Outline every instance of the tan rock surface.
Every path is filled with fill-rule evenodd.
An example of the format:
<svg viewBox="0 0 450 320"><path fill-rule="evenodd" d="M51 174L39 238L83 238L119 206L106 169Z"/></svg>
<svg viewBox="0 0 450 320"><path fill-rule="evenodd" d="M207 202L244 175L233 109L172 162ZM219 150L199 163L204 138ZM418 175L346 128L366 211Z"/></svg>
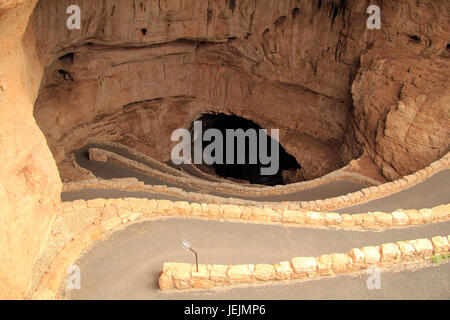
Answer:
<svg viewBox="0 0 450 320"><path fill-rule="evenodd" d="M367 30L366 4L358 0L347 0L344 6L332 1L289 1L196 1L186 7L175 1L145 1L134 10L128 1L78 1L82 11L82 29L74 32L65 28L67 2L54 0L37 1L0 0L0 124L0 205L2 209L0 229L0 298L18 298L26 296L31 288L32 269L49 234L60 200L61 181L57 166L64 181L75 178L77 169L71 166L70 150L95 140L118 141L163 161L170 159L170 133L177 128L185 128L203 112L223 112L249 118L264 128L279 128L281 145L302 164L301 179L312 179L332 171L365 153L388 180L419 170L449 151L450 98L448 83L450 72L448 43L450 2L446 1L400 1L382 3L383 25L381 30ZM158 210L167 214L173 208L158 200ZM429 247L417 249L428 255ZM175 286L186 286L182 279ZM271 220L278 216L261 216ZM394 223L400 224L402 220L394 218Z"/></svg>
<svg viewBox="0 0 450 320"><path fill-rule="evenodd" d="M383 17L390 24L378 31L369 31L365 28L366 8L357 1L347 1L344 7L325 0L320 8L312 2L299 4L271 1L265 4L242 1L233 8L222 0L208 7L205 1L189 7L175 7L170 1L160 9L148 0L132 18L127 3L115 4L108 0L99 6L85 0L80 3L90 23L89 28L77 33L56 27L64 23L65 14L56 15L50 22L45 14L54 1L43 1L32 17L32 24L37 32L41 55L48 65L35 109L37 121L44 132L58 163L63 163L66 153L92 139L120 141L164 161L168 160L172 144L168 139L175 128L187 127L199 114L206 112L226 112L249 118L266 128L281 128L281 144L302 163L302 179L311 179L336 169L360 154L363 147L385 177L393 179L420 169L448 151L449 101L445 81L449 75L445 14L448 4L437 2L410 7L405 0L383 6ZM431 16L437 16L430 28L422 28L422 24L429 21ZM409 37L414 32L419 33L421 43L415 43ZM51 10L64 12L63 2ZM434 119L440 119L442 124L435 130ZM408 21L408 28L403 28L402 21ZM160 19L169 19L169 26ZM100 20L95 14L104 14ZM352 114L352 97L355 107Z"/></svg>
<svg viewBox="0 0 450 320"><path fill-rule="evenodd" d="M42 72L33 48L29 48L29 42L21 40L36 1L0 1L0 32L1 36L0 57L0 144L0 197L0 255L2 259L0 266L0 298L23 298L30 289L33 266L38 257L49 234L51 226L56 216L56 207L60 202L61 183L55 163L44 138L32 115L33 102L36 97Z"/></svg>

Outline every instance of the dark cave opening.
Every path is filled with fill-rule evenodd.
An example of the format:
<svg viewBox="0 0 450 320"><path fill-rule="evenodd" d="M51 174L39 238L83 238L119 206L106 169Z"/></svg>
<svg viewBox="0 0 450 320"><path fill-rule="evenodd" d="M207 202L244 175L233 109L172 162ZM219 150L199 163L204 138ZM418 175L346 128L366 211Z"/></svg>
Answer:
<svg viewBox="0 0 450 320"><path fill-rule="evenodd" d="M293 156L286 152L282 145L277 143L267 132L271 132L269 127L266 131L253 121L233 115L221 114L204 114L197 119L196 122L201 121L203 133L210 129L214 129L218 130L223 138L222 149L222 163L216 162L209 165L205 164L197 165L201 170L215 174L223 178L230 179L236 179L245 183L267 185L279 185L284 184L282 174L283 170L294 170L302 168ZM261 159L261 155L267 155L272 160L277 162L275 173L271 174L264 173L262 168L267 168L272 165ZM235 136L230 136L230 131L240 132L245 134L241 141L245 141L245 149L239 148L239 138ZM203 142L202 151L215 141L212 138L210 142ZM278 147L278 158L272 149L276 144ZM194 123L189 130L193 133L194 129ZM215 149L212 153L213 157L217 155ZM264 140L267 144L266 150L264 150ZM242 156L245 155L245 160L242 164ZM194 151L194 138L192 143ZM195 133L190 135L194 137Z"/></svg>

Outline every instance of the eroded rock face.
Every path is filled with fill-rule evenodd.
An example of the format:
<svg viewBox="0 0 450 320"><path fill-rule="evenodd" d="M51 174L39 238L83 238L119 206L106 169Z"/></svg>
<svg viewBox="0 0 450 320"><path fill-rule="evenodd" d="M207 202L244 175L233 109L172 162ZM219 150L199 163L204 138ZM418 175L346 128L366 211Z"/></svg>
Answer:
<svg viewBox="0 0 450 320"><path fill-rule="evenodd" d="M221 112L241 116L252 120L264 128L279 128L281 145L302 164L304 180L318 177L340 167L366 150L386 178L395 179L425 166L448 151L449 101L445 83L449 73L446 20L447 2L426 2L413 5L406 1L385 4L382 10L383 24L381 30L367 30L366 25L366 6L359 1L277 1L238 1L200 2L184 7L167 0L160 8L154 1L124 2L107 1L95 5L90 1L81 1L84 25L80 31L71 31L64 27L66 3L48 0L39 2L32 19L29 33L36 33L39 53L48 66L35 108L36 117L59 164L68 152L92 140L112 140L126 143L163 161L169 160L172 146L170 135L176 128L186 128L203 112ZM420 34L419 43L414 43L410 36ZM438 118L443 122L437 130L433 120Z"/></svg>
<svg viewBox="0 0 450 320"><path fill-rule="evenodd" d="M361 66L352 88L354 100L354 118L358 139L365 143L365 148L388 179L397 179L402 176L414 172L440 157L449 150L450 98L448 83L450 72L450 59L449 40L450 28L448 24L450 3L445 1L430 1L419 5L399 6L388 2L383 9L384 19L389 22L391 28L383 32L389 41L377 40L369 51L361 56Z"/></svg>
<svg viewBox="0 0 450 320"><path fill-rule="evenodd" d="M47 236L56 211L61 183L49 146L57 163L61 164L72 149L94 140L120 141L165 161L171 153L170 134L176 128L186 128L203 112L220 112L245 117L265 128L279 128L281 144L305 169L301 177L311 179L336 169L365 151L386 178L394 179L425 166L448 151L449 147L449 20L449 1L382 1L382 30L366 29L367 3L358 0L264 1L194 1L187 3L176 1L77 1L82 10L82 30L67 30L66 23L68 1L46 0L36 1L0 0L0 33L2 37L0 51L0 138L2 166L0 170L0 255L5 258L0 266L0 297L23 297L30 288L32 266Z"/></svg>
<svg viewBox="0 0 450 320"><path fill-rule="evenodd" d="M439 34L434 34L430 39L419 42L406 40L405 45L397 47L376 44L373 49L362 57L362 65L358 75L353 85L353 91L355 99L355 125L359 140L364 141L366 149L386 178L393 180L416 171L448 152L449 145L450 109L450 98L448 84L450 69L449 59L450 55L442 40L438 38ZM434 58L423 59L423 52L427 52Z"/></svg>
<svg viewBox="0 0 450 320"><path fill-rule="evenodd" d="M0 32L1 36L0 57L0 144L0 220L0 299L24 298L30 288L33 266L42 249L56 215L56 206L60 201L61 182L55 162L46 143L44 136L38 127L32 114L34 100L38 92L38 83L34 77L41 78L43 69L33 63L33 50L30 51L27 43L22 43L21 39L34 6L34 2L0 1Z"/></svg>
<svg viewBox="0 0 450 320"><path fill-rule="evenodd" d="M351 115L351 80L356 70L358 55L340 51L345 38L341 32L351 15L344 5L326 1L319 7L317 3L305 3L269 1L264 3L253 1L235 2L234 7L228 0L211 3L200 2L184 7L178 7L169 2L159 9L151 0L133 7L130 3L107 1L101 6L93 8L87 1L80 4L85 13L84 21L90 21L79 33L56 27L65 23L66 14L53 14L65 10L65 3L50 1L41 1L35 12L32 23L42 45L41 56L57 60L48 67L35 108L36 119L46 136L57 161L62 161L68 152L90 140L113 140L123 142L164 161L169 160L172 146L170 135L176 128L186 128L203 113L218 112L240 116L256 122L263 128L279 128L281 145L291 154L295 156L304 169L303 176L307 179L315 178L340 167L360 152L349 123ZM53 13L52 25L48 25L48 11ZM353 142L343 152L344 141ZM361 24L365 23L365 16L361 16ZM56 30L50 35L46 29ZM326 32L328 37L319 37Z"/></svg>

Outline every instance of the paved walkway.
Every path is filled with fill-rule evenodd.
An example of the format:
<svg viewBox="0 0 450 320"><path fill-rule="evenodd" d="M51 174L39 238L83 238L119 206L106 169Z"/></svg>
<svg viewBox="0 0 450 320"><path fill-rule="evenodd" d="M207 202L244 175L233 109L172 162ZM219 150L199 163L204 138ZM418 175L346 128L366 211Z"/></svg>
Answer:
<svg viewBox="0 0 450 320"><path fill-rule="evenodd" d="M450 279L447 275L450 267L446 266L415 272L402 272L400 276L386 274L386 284L381 291L374 292L368 291L362 278L340 277L312 282L291 284L287 286L274 286L198 292L188 292L168 295L158 290L157 283L163 262L185 262L194 263L194 256L180 247L180 240L184 238L190 240L194 248L198 250L200 263L232 264L249 263L274 263L298 256L318 256L325 253L346 252L352 248L379 244L394 241L407 240L448 234L450 230L450 222L378 232L372 231L356 231L326 230L302 228L288 228L277 226L220 222L175 218L171 218L164 221L144 222L132 225L120 231L113 233L108 240L98 243L76 263L81 268L82 287L80 291L66 291L67 297L71 299L205 299L210 298L225 299L262 298L267 299L336 298L378 298L421 297L450 298Z"/></svg>
<svg viewBox="0 0 450 320"><path fill-rule="evenodd" d="M146 175L109 163L89 161L87 151L89 147L101 147L136 160L141 160L119 148L99 145L90 145L75 152L77 162L81 166L91 171L98 177L106 179L117 178L134 177L148 184L164 184L168 186L183 188L186 192L197 191L219 196L246 199L257 201L310 201L334 197L357 191L366 186L348 181L336 181L294 193L253 197L213 192L207 192L197 189L166 182L156 178ZM381 211L390 212L397 209L430 208L450 201L450 170L445 170L436 174L419 184L384 198L371 201L367 203L337 210L342 213L356 213L372 211ZM97 191L85 192L63 193L62 200L67 201L81 198L88 199L99 197L111 198L118 193L113 190L95 190ZM128 196L145 197L159 199L168 197L163 195L140 193L133 193L128 192ZM173 200L185 200L177 197L169 197ZM147 165L151 164L143 162Z"/></svg>
<svg viewBox="0 0 450 320"><path fill-rule="evenodd" d="M241 223L222 222L176 218L171 218L164 221L144 222L132 225L121 231L113 233L108 240L98 243L77 262L81 269L82 287L81 291L68 291L64 293L68 299L353 299L427 299L450 299L449 263L414 271L387 272L382 274L382 290L368 290L365 284L366 275L353 276L349 275L304 282L298 282L287 285L274 285L223 290L192 291L179 293L164 293L158 290L157 283L163 262L194 262L191 253L184 251L179 244L182 238L189 239L200 254L200 263L232 264L245 263L273 263L299 256L318 256L325 253L346 252L351 248L396 241L430 237L450 234L450 222L383 231L358 231L326 230ZM356 213L368 211L390 211L401 208L418 208L430 207L449 202L450 188L450 170L444 170L417 185L384 198L375 200L359 205L338 210L343 213ZM259 197L263 201L306 200L320 199L354 191L363 186L351 185L345 186L340 183L333 183L288 195ZM162 183L151 178L111 164L94 162L80 158L81 152L77 157L78 163L103 178L129 177L133 176L148 183ZM62 194L64 200L127 196L174 199L168 196L141 192L125 192L114 190L85 190Z"/></svg>
<svg viewBox="0 0 450 320"><path fill-rule="evenodd" d="M99 162L89 160L88 151L89 147L100 147L137 161L140 160L126 151L119 148L99 145L90 145L74 152L78 164L82 167L90 171L97 177L105 179L134 177L148 185L166 185L169 187L177 187L189 192L200 192L228 198L229 197L259 201L297 201L295 200L307 201L339 196L351 192L355 192L365 187L364 185L348 181L337 181L306 190L288 194L275 195L256 197L243 196L238 194L230 194L208 191L176 184L133 171L111 163ZM73 199L73 196L63 195L63 199ZM142 163L149 165L148 163L141 161Z"/></svg>
<svg viewBox="0 0 450 320"><path fill-rule="evenodd" d="M422 182L404 190L390 195L386 197L370 201L362 204L341 209L336 211L343 213L347 213L351 214L365 212L376 211L391 212L397 209L413 209L430 208L442 204L446 204L450 202L450 170L447 169L439 172Z"/></svg>
<svg viewBox="0 0 450 320"><path fill-rule="evenodd" d="M427 179L421 183L386 197L370 201L366 203L336 210L341 213L358 213L372 211L379 211L390 212L400 208L405 209L411 209L430 208L441 204L450 202L450 168L437 173ZM274 195L255 197L249 197L234 195L232 196L236 198L241 198L259 201L308 201L329 198L357 191L365 187L359 184L347 181L337 181L297 192L288 194ZM91 171L97 176L105 179L131 177L135 177L147 184L164 184L182 188L187 191L193 191L202 192L197 189L173 184L109 163L90 161L87 156L85 148L76 152L76 158L78 163L83 167ZM169 196L162 194L139 192L125 192L113 190L86 190L76 192L62 193L62 201L69 201L82 198L86 200L100 197L109 198L122 196L177 200L185 200L185 199L173 196ZM211 194L228 197L231 195L215 192L208 192Z"/></svg>

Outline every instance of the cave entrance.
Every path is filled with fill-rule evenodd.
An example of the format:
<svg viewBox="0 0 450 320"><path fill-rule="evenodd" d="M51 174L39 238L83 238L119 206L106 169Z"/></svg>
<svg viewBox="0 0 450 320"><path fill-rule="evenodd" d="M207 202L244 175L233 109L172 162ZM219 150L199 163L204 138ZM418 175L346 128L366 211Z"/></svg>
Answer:
<svg viewBox="0 0 450 320"><path fill-rule="evenodd" d="M201 129L203 133L210 129L215 129L220 131L223 141L221 144L221 153L222 163L215 162L209 165L204 163L195 165L202 171L222 177L236 182L267 185L278 185L285 184L283 180L282 172L286 170L295 170L300 169L300 166L294 157L286 152L282 145L267 134L259 125L252 121L238 116L219 113L220 114L203 114L192 124L190 128L192 140L192 150L195 150L195 124L201 122ZM230 132L238 133L240 128L246 134L242 141L246 140L244 150L239 143L237 137L230 135ZM278 163L274 173L267 174L268 169L272 165L267 163L268 158ZM213 137L209 142L203 142L202 147L202 152L211 144L215 142ZM275 144L278 148L278 156L275 160L276 154L272 152ZM216 156L216 150L213 150L211 155ZM242 164L242 156L245 155L245 162ZM268 147L263 147L266 142Z"/></svg>

